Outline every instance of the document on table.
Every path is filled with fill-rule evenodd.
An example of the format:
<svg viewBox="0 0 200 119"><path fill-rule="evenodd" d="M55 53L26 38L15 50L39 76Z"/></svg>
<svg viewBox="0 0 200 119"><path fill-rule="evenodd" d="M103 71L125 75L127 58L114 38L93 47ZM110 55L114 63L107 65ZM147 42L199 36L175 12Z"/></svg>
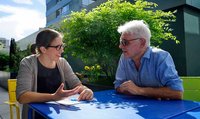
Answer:
<svg viewBox="0 0 200 119"><path fill-rule="evenodd" d="M50 101L45 103L56 104L68 105L72 105L77 104L82 102L80 101L78 101L79 94L74 95L70 96L58 101Z"/></svg>

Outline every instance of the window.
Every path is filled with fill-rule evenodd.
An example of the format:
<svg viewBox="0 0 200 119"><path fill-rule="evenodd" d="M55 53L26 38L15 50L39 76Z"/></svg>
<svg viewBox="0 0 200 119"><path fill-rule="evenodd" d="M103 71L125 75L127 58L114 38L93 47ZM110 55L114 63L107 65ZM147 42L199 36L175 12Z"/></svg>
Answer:
<svg viewBox="0 0 200 119"><path fill-rule="evenodd" d="M85 6L85 7L94 2L93 0L82 0L82 5Z"/></svg>
<svg viewBox="0 0 200 119"><path fill-rule="evenodd" d="M55 12L53 13L48 16L47 17L47 23L55 19L56 17L56 13Z"/></svg>
<svg viewBox="0 0 200 119"><path fill-rule="evenodd" d="M65 5L62 9L62 15L66 14L69 10L69 4Z"/></svg>
<svg viewBox="0 0 200 119"><path fill-rule="evenodd" d="M57 3L61 1L63 0L56 0L56 4Z"/></svg>
<svg viewBox="0 0 200 119"><path fill-rule="evenodd" d="M56 13L56 17L60 16L62 12L62 8L61 8L57 10Z"/></svg>
<svg viewBox="0 0 200 119"><path fill-rule="evenodd" d="M54 6L56 5L56 0L51 0L51 1L47 3L47 10L48 10Z"/></svg>

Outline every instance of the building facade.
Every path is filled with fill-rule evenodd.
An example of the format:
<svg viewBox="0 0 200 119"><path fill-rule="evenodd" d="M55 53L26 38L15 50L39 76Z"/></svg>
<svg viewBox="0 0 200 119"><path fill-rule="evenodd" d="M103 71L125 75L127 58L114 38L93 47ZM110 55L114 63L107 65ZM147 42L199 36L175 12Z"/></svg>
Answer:
<svg viewBox="0 0 200 119"><path fill-rule="evenodd" d="M33 33L26 37L21 39L22 40L16 41L17 44L20 48L20 50L26 50L28 45L30 45L36 42L35 41L35 40L38 33L44 29L46 28L39 28L39 30Z"/></svg>
<svg viewBox="0 0 200 119"><path fill-rule="evenodd" d="M62 17L66 16L72 12L70 11L78 11L86 7L90 4L96 1L90 0L46 0L46 27L50 27L49 26L58 24L62 18ZM27 46L35 42L36 35L42 30L46 28L39 28L39 30L20 40L16 42L17 44L20 48L20 50L24 50L27 49Z"/></svg>
<svg viewBox="0 0 200 119"><path fill-rule="evenodd" d="M62 18L62 17L66 16L72 12L73 11L79 11L84 8L85 8L89 5L95 2L96 1L90 0L46 0L46 20L47 18L46 25L47 27L51 25L55 25L55 24L59 23L59 22Z"/></svg>
<svg viewBox="0 0 200 119"><path fill-rule="evenodd" d="M180 42L180 44L175 44L175 42L169 41L165 41L160 47L170 52L174 60L176 67L180 76L200 76L200 69L199 71L200 63L199 61L200 57L200 53L197 52L200 50L199 43L200 45L200 1L198 0L148 0L157 3L158 5L157 9L160 9L166 11L170 11L177 10L176 17L176 22L171 24L171 28L173 29L173 33L177 38Z"/></svg>

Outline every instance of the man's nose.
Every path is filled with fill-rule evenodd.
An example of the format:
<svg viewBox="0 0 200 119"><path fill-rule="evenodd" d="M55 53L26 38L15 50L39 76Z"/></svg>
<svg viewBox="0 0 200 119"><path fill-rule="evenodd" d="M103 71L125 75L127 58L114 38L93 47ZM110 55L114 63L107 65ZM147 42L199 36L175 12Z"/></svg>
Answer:
<svg viewBox="0 0 200 119"><path fill-rule="evenodd" d="M119 47L121 50L123 47L123 46L120 42Z"/></svg>

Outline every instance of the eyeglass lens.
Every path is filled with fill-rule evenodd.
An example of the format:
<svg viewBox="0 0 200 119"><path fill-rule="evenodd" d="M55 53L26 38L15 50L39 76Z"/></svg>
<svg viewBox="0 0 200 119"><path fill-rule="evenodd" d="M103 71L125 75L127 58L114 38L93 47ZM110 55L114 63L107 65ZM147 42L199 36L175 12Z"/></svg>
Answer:
<svg viewBox="0 0 200 119"><path fill-rule="evenodd" d="M56 49L59 50L62 48L64 48L66 46L63 44L61 45L56 46Z"/></svg>
<svg viewBox="0 0 200 119"><path fill-rule="evenodd" d="M120 39L120 44L124 45L122 46L127 46L129 43L129 41L122 39Z"/></svg>
<svg viewBox="0 0 200 119"><path fill-rule="evenodd" d="M46 47L50 47L54 48L59 51L60 49L65 47L65 44L60 44L62 45L52 46L50 45Z"/></svg>

